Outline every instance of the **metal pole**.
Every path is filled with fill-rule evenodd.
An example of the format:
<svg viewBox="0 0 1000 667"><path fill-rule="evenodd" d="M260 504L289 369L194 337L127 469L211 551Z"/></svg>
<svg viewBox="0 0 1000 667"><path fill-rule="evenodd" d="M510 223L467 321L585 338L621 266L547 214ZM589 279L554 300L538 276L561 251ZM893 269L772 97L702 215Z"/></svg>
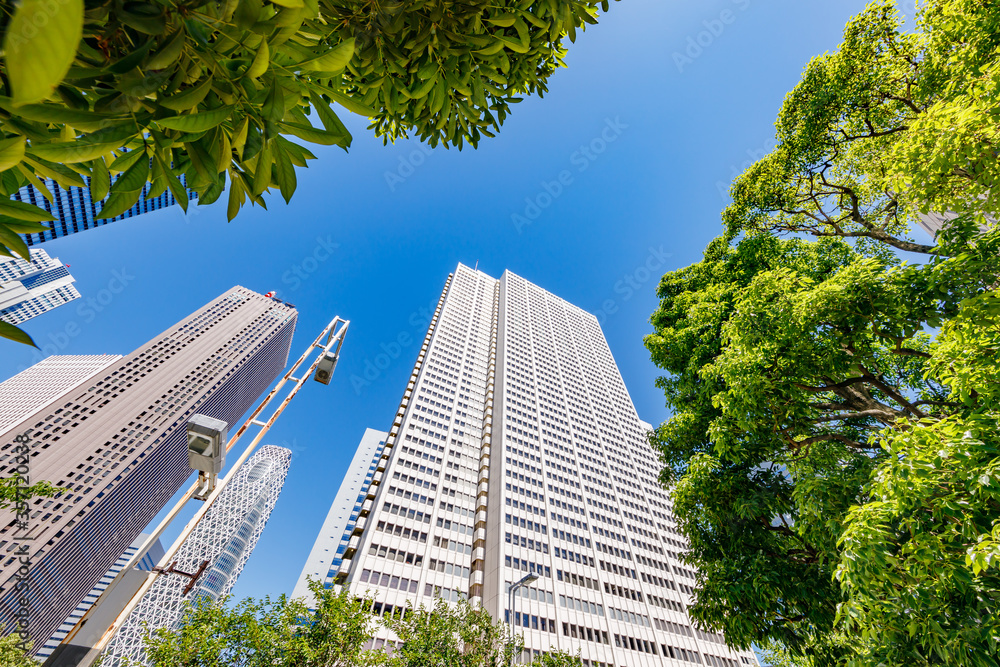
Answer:
<svg viewBox="0 0 1000 667"><path fill-rule="evenodd" d="M157 564L157 568L147 574L144 582L96 645L90 655L99 656L144 595L162 572L157 571L169 564L173 556L198 524L217 497L232 479L291 400L316 368L324 354L330 350L335 342L338 355L350 322L336 316L322 331L230 439L226 446L227 452L232 449L240 438L252 424L262 428L233 466L228 475L218 483L205 502ZM193 495L199 486L197 481L171 510L144 545L121 571L115 581L138 563L159 536ZM296 384L267 421L261 422L257 418L289 379ZM312 351L319 347L321 352L300 379L292 376ZM63 642L68 641L83 624L79 622L74 630ZM324 345L321 341L325 335L327 339Z"/></svg>

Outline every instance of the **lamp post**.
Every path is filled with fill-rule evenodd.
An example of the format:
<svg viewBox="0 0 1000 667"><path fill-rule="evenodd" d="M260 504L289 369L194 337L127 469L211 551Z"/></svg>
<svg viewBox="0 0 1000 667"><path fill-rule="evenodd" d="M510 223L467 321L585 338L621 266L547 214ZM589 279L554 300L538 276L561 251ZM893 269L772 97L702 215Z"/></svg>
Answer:
<svg viewBox="0 0 1000 667"><path fill-rule="evenodd" d="M511 585L508 592L509 600L508 608L509 610L509 622L511 641L513 644L514 636L514 631L515 613L514 609L515 601L515 591L521 587L529 585L539 579L539 575L533 573L529 573L516 582ZM512 651L511 662L512 667L516 659Z"/></svg>

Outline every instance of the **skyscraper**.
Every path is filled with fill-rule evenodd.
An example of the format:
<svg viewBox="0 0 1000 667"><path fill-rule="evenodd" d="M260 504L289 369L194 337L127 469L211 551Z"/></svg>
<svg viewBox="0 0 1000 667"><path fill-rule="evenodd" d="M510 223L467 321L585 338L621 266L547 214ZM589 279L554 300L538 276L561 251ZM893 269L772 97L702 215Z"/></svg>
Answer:
<svg viewBox="0 0 1000 667"><path fill-rule="evenodd" d="M257 542L283 486L291 458L291 450L268 445L254 454L237 472L233 480L222 492L197 527L181 546L175 555L171 571L162 573L125 621L104 652L102 664L108 667L125 667L145 663L144 638L155 629L175 627L182 618L185 603L205 597L215 601L229 594ZM180 573L201 573L195 578Z"/></svg>
<svg viewBox="0 0 1000 667"><path fill-rule="evenodd" d="M4 432L59 396L75 388L106 367L123 357L120 355L59 355L46 358L5 381L0 384L0 434Z"/></svg>
<svg viewBox="0 0 1000 667"><path fill-rule="evenodd" d="M150 535L140 534L77 606L36 654L35 658L40 659L48 658L84 615L90 609L119 573L128 563L135 554L145 543ZM164 549L158 539L135 567L140 570L151 571L164 553ZM118 601L122 609L127 602L127 599Z"/></svg>
<svg viewBox="0 0 1000 667"><path fill-rule="evenodd" d="M0 476L9 476L13 470L14 436L29 433L31 480L48 480L63 488L62 496L32 500L27 525L23 527L10 509L0 512L0 613L0 624L11 631L19 604L18 561L10 554L14 544L29 545L29 585L30 635L39 648L189 476L185 424L197 412L234 424L285 367L297 314L294 308L237 286L74 389L58 397L0 436Z"/></svg>
<svg viewBox="0 0 1000 667"><path fill-rule="evenodd" d="M309 578L325 581L338 570L351 535L356 524L379 460L382 454L388 433L367 428L350 464L293 592L292 597L311 599L312 595L308 585Z"/></svg>
<svg viewBox="0 0 1000 667"><path fill-rule="evenodd" d="M58 258L50 258L44 250L33 249L29 251L30 262L18 257L0 257L0 320L17 325L34 317L75 299L80 298L80 294L72 284L76 281Z"/></svg>
<svg viewBox="0 0 1000 667"><path fill-rule="evenodd" d="M719 635L700 631L686 614L695 574L678 559L686 546L674 523L667 496L658 483L658 463L596 318L508 271L498 280L460 264L444 289L336 576L355 593L374 595L374 610L382 615L409 604L468 598L498 618L510 620L524 636L527 655L555 648L580 653L585 665L703 664L726 667L757 664L751 652L731 651ZM541 578L519 589L512 609L508 607L508 588L530 572ZM375 642L395 640L384 628Z"/></svg>
<svg viewBox="0 0 1000 667"><path fill-rule="evenodd" d="M43 179L54 198L51 203L31 185L23 187L14 195L14 199L42 207L57 219L46 224L50 227L48 231L21 235L29 247L57 238L174 205L176 200L169 190L154 198L146 199L149 189L149 184L144 185L137 203L124 213L109 219L100 219L96 217L102 203L92 201L89 188L79 187L64 188L51 179ZM198 196L193 191L188 191L189 199Z"/></svg>

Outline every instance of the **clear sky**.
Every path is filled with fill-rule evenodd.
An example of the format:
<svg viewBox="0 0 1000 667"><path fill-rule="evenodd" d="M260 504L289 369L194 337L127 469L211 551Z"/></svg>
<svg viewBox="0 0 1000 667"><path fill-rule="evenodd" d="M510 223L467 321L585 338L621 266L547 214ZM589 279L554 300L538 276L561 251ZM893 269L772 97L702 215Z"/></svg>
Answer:
<svg viewBox="0 0 1000 667"><path fill-rule="evenodd" d="M432 309L448 275L460 261L498 278L506 268L598 316L641 419L659 424L667 416L662 393L653 386L658 373L642 343L660 274L698 261L707 242L719 233L729 180L773 146L773 122L782 101L811 57L836 48L848 18L863 9L863 0L708 0L621 0L571 46L567 68L555 74L545 99L529 98L518 105L496 139L485 139L478 150L433 150L407 140L387 147L366 132L364 119L341 114L355 136L349 155L337 148L312 148L318 158L298 174L299 189L287 207L276 191L269 196L269 211L247 207L232 224L225 221L225 201L184 214L177 207L46 243L42 247L69 265L84 298L26 323L25 327L50 354L128 353L235 284L277 293L300 309L292 355L294 359L336 313L352 321L334 382L326 387L310 381L264 441L292 448L294 454L286 486L257 548L233 592L238 597L290 593L365 427L389 429ZM0 380L37 360L30 349L2 343ZM373 365L384 350L393 357L386 368ZM394 347L401 334L410 344Z"/></svg>

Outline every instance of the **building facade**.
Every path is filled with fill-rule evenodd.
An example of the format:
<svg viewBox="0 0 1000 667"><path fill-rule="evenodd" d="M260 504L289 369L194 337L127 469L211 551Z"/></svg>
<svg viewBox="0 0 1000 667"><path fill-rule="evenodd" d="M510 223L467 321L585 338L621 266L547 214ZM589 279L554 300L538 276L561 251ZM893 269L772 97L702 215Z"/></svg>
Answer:
<svg viewBox="0 0 1000 667"><path fill-rule="evenodd" d="M0 384L0 434L4 432L59 396L75 388L111 364L121 359L122 355L59 355L46 358L5 381Z"/></svg>
<svg viewBox="0 0 1000 667"><path fill-rule="evenodd" d="M350 537L356 524L379 460L382 455L388 433L367 428L362 438L351 462L294 589L292 597L313 599L308 583L310 578L322 581L330 580L339 568Z"/></svg>
<svg viewBox="0 0 1000 667"><path fill-rule="evenodd" d="M20 235L29 247L57 238L171 206L178 203L169 190L156 197L147 199L150 187L148 183L144 185L137 203L125 212L112 218L101 219L96 216L104 202L92 202L89 187L74 187L64 188L51 179L43 179L46 186L53 196L53 203L49 201L31 185L23 187L14 195L14 199L42 207L57 219L46 224L51 228L43 232ZM198 196L192 191L188 191L189 199Z"/></svg>
<svg viewBox="0 0 1000 667"><path fill-rule="evenodd" d="M658 480L658 463L596 318L508 271L499 280L461 265L446 283L344 555L333 581L345 583L353 593L373 595L375 613L396 613L408 603L430 605L438 598L480 604L496 618L508 620L525 636L525 660L535 653L557 649L580 654L586 667L701 664L722 667L757 664L752 652L729 650L721 636L700 631L687 615L695 575L678 559L686 546L674 523L668 499ZM520 589L512 609L507 606L509 586L531 572L540 579ZM383 628L375 641L378 646L395 638Z"/></svg>
<svg viewBox="0 0 1000 667"><path fill-rule="evenodd" d="M187 460L186 422L199 412L234 425L284 369L297 316L294 308L237 286L74 389L58 397L0 435L0 476L10 476L16 463L16 437L28 436L31 480L49 480L64 490L58 497L32 499L26 519L19 518L11 508L0 513L0 626L12 630L26 585L31 637L36 647L42 645L192 473ZM28 579L21 578L14 548L28 549Z"/></svg>
<svg viewBox="0 0 1000 667"><path fill-rule="evenodd" d="M258 541L283 486L291 458L291 450L269 445L257 452L240 468L198 525L175 554L172 569L187 573L202 573L195 578L174 572L162 572L125 621L104 652L101 664L110 667L131 667L146 663L144 640L154 629L176 627L182 619L186 603L192 603L203 597L214 601L228 595Z"/></svg>
<svg viewBox="0 0 1000 667"><path fill-rule="evenodd" d="M36 659L43 660L49 657L72 630L84 615L97 601L118 574L128 563L135 554L145 543L149 536L145 534L140 534L93 588L36 654ZM158 539L142 558L136 566L138 570L151 571L164 553L164 549ZM123 609L128 600L122 600L118 602Z"/></svg>
<svg viewBox="0 0 1000 667"><path fill-rule="evenodd" d="M0 320L17 325L75 299L81 296L73 284L75 280L58 258L51 258L44 250L34 249L29 251L31 262L27 261L20 257L0 257Z"/></svg>

